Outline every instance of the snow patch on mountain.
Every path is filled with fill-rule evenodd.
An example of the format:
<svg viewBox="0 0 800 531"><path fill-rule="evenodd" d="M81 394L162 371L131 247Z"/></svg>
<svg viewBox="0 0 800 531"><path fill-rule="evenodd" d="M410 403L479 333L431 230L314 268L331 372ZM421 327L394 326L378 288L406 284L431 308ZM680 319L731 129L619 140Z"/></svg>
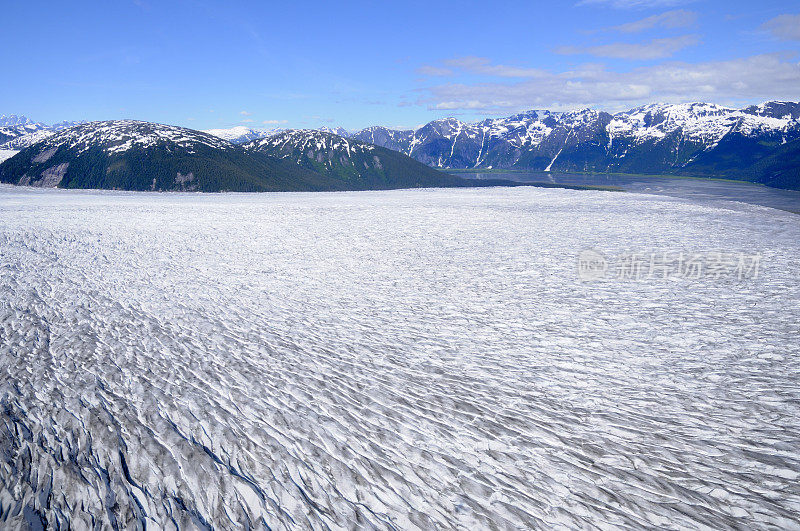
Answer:
<svg viewBox="0 0 800 531"><path fill-rule="evenodd" d="M332 127L323 126L318 129L319 131L336 135L344 137L350 136L351 133L347 130L341 127Z"/></svg>
<svg viewBox="0 0 800 531"><path fill-rule="evenodd" d="M8 149L0 149L0 163L12 157L18 153L19 152L18 150Z"/></svg>
<svg viewBox="0 0 800 531"><path fill-rule="evenodd" d="M42 124L38 124L34 122L28 118L24 116L19 116L14 114L8 115L2 114L4 115L0 115L0 127L32 126L42 126Z"/></svg>
<svg viewBox="0 0 800 531"><path fill-rule="evenodd" d="M353 154L373 151L376 146L352 140L331 133L310 129L292 129L282 131L268 137L249 143L246 147L252 150L273 150L283 154L282 157L288 157L297 149L304 153L310 149L316 152L324 152L328 154L345 154L349 157Z"/></svg>
<svg viewBox="0 0 800 531"><path fill-rule="evenodd" d="M253 129L245 126L236 126L229 128L221 128L204 130L203 132L213 135L236 144L244 144L259 139L272 137L281 134L286 131L290 131L290 129L279 128L266 130ZM345 137L349 137L352 134L346 129L339 127L332 128L324 126L317 129L305 129L302 131L318 131L324 133Z"/></svg>
<svg viewBox="0 0 800 531"><path fill-rule="evenodd" d="M224 128L204 130L203 132L223 139L235 144L241 144L260 138L267 137L276 133L276 130L261 130L253 129L243 126L237 126L230 128Z"/></svg>
<svg viewBox="0 0 800 531"><path fill-rule="evenodd" d="M62 147L82 153L93 147L101 146L107 153L121 153L134 148L145 149L163 143L171 143L179 147L190 149L199 145L225 150L234 147L231 143L209 134L180 127L130 120L119 120L117 121L91 122L64 130L47 138L41 144L43 148Z"/></svg>
<svg viewBox="0 0 800 531"><path fill-rule="evenodd" d="M540 162L542 170L549 160L553 164L559 152L587 146L594 154L600 144L607 164L613 165L615 160L625 159L631 149L641 145L668 142L666 151L675 152L673 158L680 161L678 151L688 144L688 149L712 150L726 135L734 134L749 138L781 136L781 143L800 137L800 104L788 102L767 102L744 109L735 109L709 103L651 104L613 115L593 109L564 112L533 110L507 117L486 119L475 123L466 123L452 117L433 121L413 131L395 130L375 126L353 133L352 138L399 151L431 166L450 168L483 167L512 167L527 153Z"/></svg>
<svg viewBox="0 0 800 531"><path fill-rule="evenodd" d="M18 136L0 145L0 149L21 150L28 147L53 135L54 131L47 129L43 129Z"/></svg>
<svg viewBox="0 0 800 531"><path fill-rule="evenodd" d="M724 136L735 129L745 135L751 135L766 131L785 130L797 121L790 118L777 118L747 113L743 111L706 103L668 104L653 104L637 108L625 113L618 113L608 127L608 131L616 135L625 134L632 136L639 142L663 138L670 133L680 131L687 140L708 144L716 143Z"/></svg>

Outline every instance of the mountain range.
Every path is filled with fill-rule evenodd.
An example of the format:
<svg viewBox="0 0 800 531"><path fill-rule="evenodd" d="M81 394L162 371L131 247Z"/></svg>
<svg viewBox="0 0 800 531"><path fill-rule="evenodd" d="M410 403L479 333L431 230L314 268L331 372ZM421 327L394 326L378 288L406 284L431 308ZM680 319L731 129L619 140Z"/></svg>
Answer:
<svg viewBox="0 0 800 531"><path fill-rule="evenodd" d="M82 123L59 131L33 131L16 139L39 135L37 139L0 164L0 183L47 187L139 190L206 191L309 191L382 189L424 187L517 185L507 181L479 181L462 178L438 171L397 152L318 131L297 131L239 146L212 134L180 127L129 120ZM24 128L29 124L11 126Z"/></svg>
<svg viewBox="0 0 800 531"><path fill-rule="evenodd" d="M287 130L244 144L245 150L270 156L283 161L291 161L301 167L345 183L349 189L371 189L406 188L428 186L460 186L464 184L462 179L431 168L399 152L320 130Z"/></svg>
<svg viewBox="0 0 800 531"><path fill-rule="evenodd" d="M198 132L241 147L241 153L270 157L276 161L285 159L319 176L337 180L338 186L398 186L407 178L397 171L409 172L410 183L422 175L433 175L397 155L403 155L434 169L513 170L543 172L579 172L665 174L740 179L783 188L800 189L800 103L773 101L738 109L708 103L652 104L613 114L593 109L565 112L537 110L469 123L453 118L437 119L411 131L375 126L353 132L338 128L322 128L318 130L256 130L242 126ZM64 122L50 126L33 122L22 116L0 116L0 162L22 150L40 143L68 128L82 125L78 122ZM380 148L379 158L391 169L387 172L370 164L370 153ZM341 164L343 149L348 163Z"/></svg>
<svg viewBox="0 0 800 531"><path fill-rule="evenodd" d="M432 167L446 169L503 169L548 172L606 172L683 175L742 179L778 187L800 189L800 168L794 163L800 150L800 103L774 101L739 109L735 109L707 103L653 104L614 114L591 109L568 112L536 110L501 118L492 118L474 123L466 123L454 118L436 120L414 130L400 130L376 126L353 132L339 131L340 135L400 152Z"/></svg>
<svg viewBox="0 0 800 531"><path fill-rule="evenodd" d="M60 122L49 126L39 122L35 122L24 116L18 116L13 115L0 115L0 162L14 155L18 151L44 139L56 132L85 122L71 121Z"/></svg>

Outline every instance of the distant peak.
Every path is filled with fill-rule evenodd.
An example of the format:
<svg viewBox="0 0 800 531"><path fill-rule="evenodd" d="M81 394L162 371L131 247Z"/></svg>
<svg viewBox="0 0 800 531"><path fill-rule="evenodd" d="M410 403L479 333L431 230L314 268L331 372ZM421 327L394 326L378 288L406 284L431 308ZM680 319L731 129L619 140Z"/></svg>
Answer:
<svg viewBox="0 0 800 531"><path fill-rule="evenodd" d="M21 126L28 125L36 123L25 116L12 114L10 115L0 115L0 126Z"/></svg>

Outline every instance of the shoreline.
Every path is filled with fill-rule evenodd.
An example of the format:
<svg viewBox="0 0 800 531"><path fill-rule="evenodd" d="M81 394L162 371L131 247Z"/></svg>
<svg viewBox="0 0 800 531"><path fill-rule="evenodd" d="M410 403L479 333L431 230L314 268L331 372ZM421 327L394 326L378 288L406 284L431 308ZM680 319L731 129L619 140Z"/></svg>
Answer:
<svg viewBox="0 0 800 531"><path fill-rule="evenodd" d="M639 178L646 179L659 178L684 179L748 184L761 187L772 188L778 190L791 190L793 189L770 187L762 183L750 181L720 177L708 177L688 175L627 173L619 172L583 172L579 171L561 172L538 170L514 169L499 169L495 168L491 169L467 168L452 168L439 170L456 175L463 174L480 174L485 173L490 174L495 173L500 174L509 173L532 174L547 174L555 176L563 175L570 176L580 175L581 176L598 176Z"/></svg>

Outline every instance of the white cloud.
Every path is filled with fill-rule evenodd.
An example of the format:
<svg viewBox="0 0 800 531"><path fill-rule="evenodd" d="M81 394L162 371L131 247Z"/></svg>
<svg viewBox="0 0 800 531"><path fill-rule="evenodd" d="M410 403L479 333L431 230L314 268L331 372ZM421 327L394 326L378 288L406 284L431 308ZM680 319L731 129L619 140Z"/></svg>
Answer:
<svg viewBox="0 0 800 531"><path fill-rule="evenodd" d="M524 78L535 77L547 74L543 70L531 68L526 68L504 65L492 65L488 59L481 57L467 56L443 61L447 66L465 71L469 73L513 78L518 77Z"/></svg>
<svg viewBox="0 0 800 531"><path fill-rule="evenodd" d="M696 23L697 17L697 13L692 11L678 9L651 16L632 22L613 27L609 29L625 33L635 33L658 27L669 29L682 28L688 27Z"/></svg>
<svg viewBox="0 0 800 531"><path fill-rule="evenodd" d="M266 120L262 122L262 124L267 125L277 125L284 124L288 123L288 120Z"/></svg>
<svg viewBox="0 0 800 531"><path fill-rule="evenodd" d="M766 100L770 99L797 100L800 93L800 63L781 54L766 54L733 60L692 64L684 62L672 62L620 72L609 70L602 65L590 64L571 71L550 73L512 83L488 82L473 84L453 83L443 84L429 88L419 102L433 109L510 110L537 108L561 109L594 106L620 110L655 101L714 101L718 102Z"/></svg>
<svg viewBox="0 0 800 531"><path fill-rule="evenodd" d="M582 0L576 5L595 5L606 6L621 9L652 8L656 8L671 7L691 3L692 0Z"/></svg>
<svg viewBox="0 0 800 531"><path fill-rule="evenodd" d="M768 21L761 26L761 29L769 32L775 37L782 40L800 40L800 14L785 14L776 17Z"/></svg>
<svg viewBox="0 0 800 531"><path fill-rule="evenodd" d="M243 110L242 112L241 110L239 114L243 116L249 116L253 113Z"/></svg>
<svg viewBox="0 0 800 531"><path fill-rule="evenodd" d="M416 69L416 72L421 75L428 76L448 76L453 74L453 71L451 69L438 67L429 65L424 65Z"/></svg>
<svg viewBox="0 0 800 531"><path fill-rule="evenodd" d="M615 43L603 45L585 47L567 46L560 47L554 50L558 54L587 54L602 57L638 60L646 60L670 57L684 48L697 44L700 39L695 35L685 35L683 36L655 39L647 43L640 44L632 43Z"/></svg>
<svg viewBox="0 0 800 531"><path fill-rule="evenodd" d="M239 122L242 123L252 123L255 121L252 119L246 118L248 119L243 119Z"/></svg>

